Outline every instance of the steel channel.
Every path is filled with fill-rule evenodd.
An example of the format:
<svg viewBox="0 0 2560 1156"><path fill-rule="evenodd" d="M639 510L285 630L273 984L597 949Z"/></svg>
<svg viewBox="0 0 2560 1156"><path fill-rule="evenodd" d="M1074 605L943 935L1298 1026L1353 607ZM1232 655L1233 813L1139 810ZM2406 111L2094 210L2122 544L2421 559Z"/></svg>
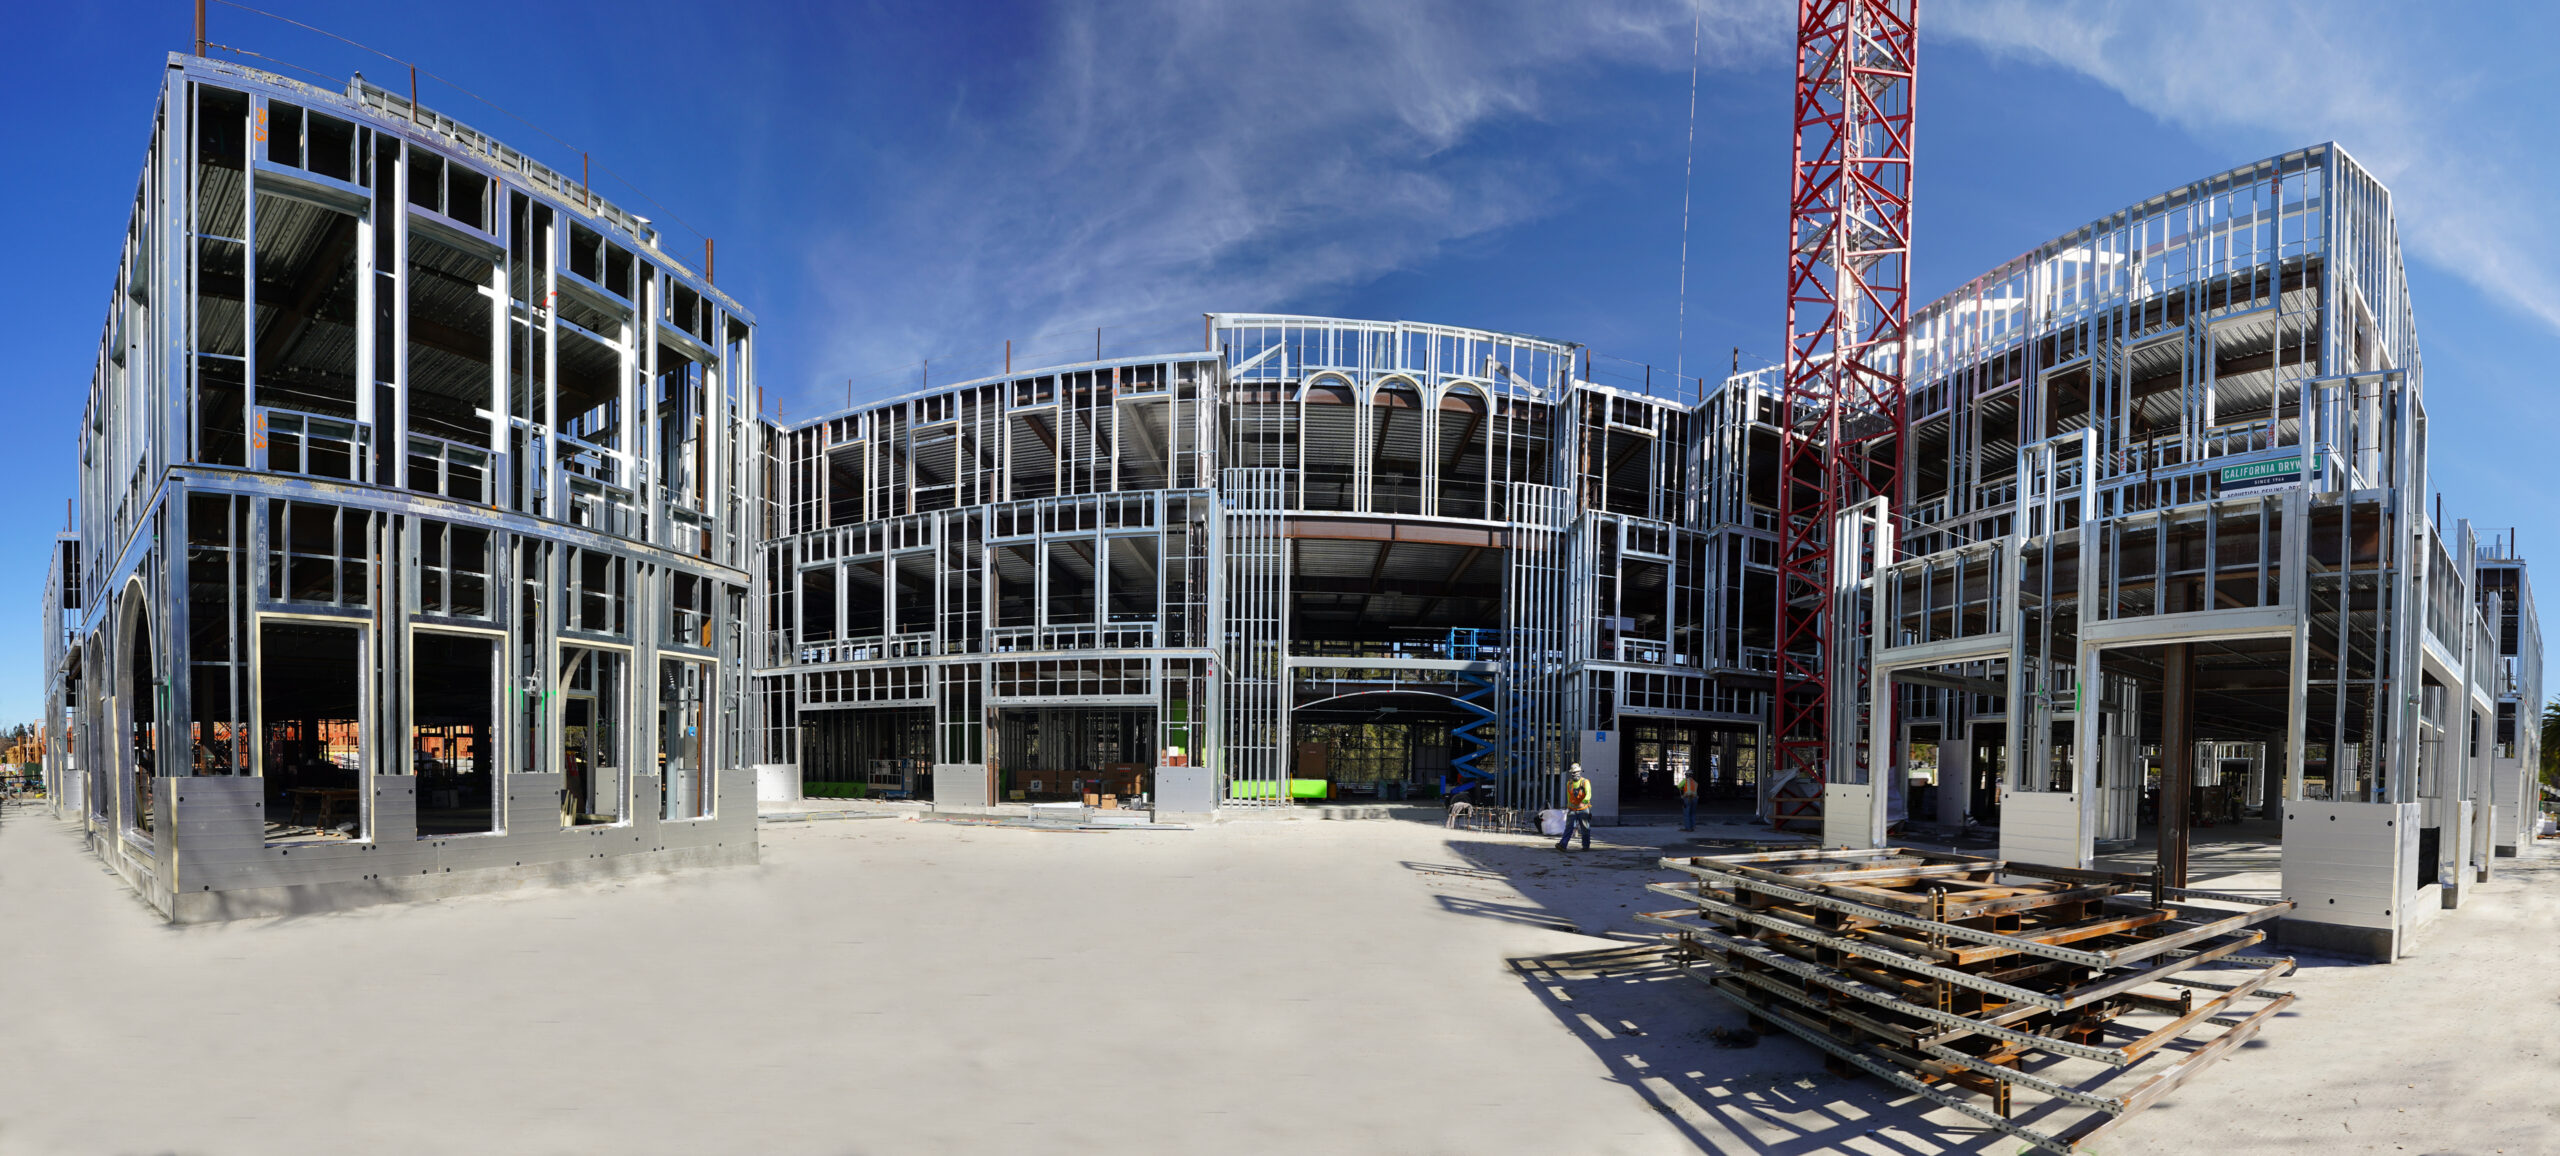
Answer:
<svg viewBox="0 0 2560 1156"><path fill-rule="evenodd" d="M2225 989L2225 993L2207 1002L2208 1009L2192 1009L2171 1021L2179 1029L2165 1036L2160 1033L2168 1030L2168 1025L2136 1037L2125 1046L2129 1052L2139 1050L2144 1056L2156 1052L2193 1025L2179 1022L2191 1016L2208 1023L2214 1018L2208 1011L2230 1011L2242 1000L2259 991L2264 983L2277 977L2278 967L2271 966L2261 970L2244 983ZM2156 1037L2160 1041L2147 1047L2139 1046Z"/></svg>
<svg viewBox="0 0 2560 1156"><path fill-rule="evenodd" d="M2026 1003L2056 1011L2067 1010L2064 1001L2034 990L1980 978L1973 974L1939 966L1863 942L1833 936L1771 916L1704 898L1693 900L1701 907L1784 933L1796 939L1828 947L2005 998L2013 1002Z"/></svg>
<svg viewBox="0 0 2560 1156"><path fill-rule="evenodd" d="M2077 1156L2073 1148L2056 1137L2016 1124L1966 1100L1938 1090L1890 1066L1878 1062L1809 1031L1781 1017L1770 1017L1765 1020L1803 1040L1898 1086L1932 1100L2002 1132L2060 1156ZM1757 1017L1759 1011L1740 996L1710 983L1704 985L1711 991Z"/></svg>
<svg viewBox="0 0 2560 1156"><path fill-rule="evenodd" d="M2123 1124L2131 1115L2151 1106L2255 1036L2266 1020L2291 1004L2289 997L2276 1000L2235 1024L2227 1031L2181 1057L2176 1063L2154 1075L2125 1096L2127 1111L2085 1130L2074 1143L2086 1143L2105 1135Z"/></svg>
<svg viewBox="0 0 2560 1156"><path fill-rule="evenodd" d="M2243 985L2225 984L2183 979L2161 981L2172 986L2194 987L2208 990L2226 992L2234 990ZM2270 990L2262 987L2252 993L2267 998L2273 998L2292 993ZM2225 957L2226 960L2238 957Z"/></svg>
<svg viewBox="0 0 2560 1156"><path fill-rule="evenodd" d="M2223 954L2264 940L2264 932L2245 929L2226 934L2236 941L2200 954L2192 961L2161 960L2139 971L2126 971L2111 978L2074 988L2066 1002L2066 1008L2078 1008L2105 998L2132 991L2148 983L2175 983L2170 977L2188 968L2218 961Z"/></svg>
<svg viewBox="0 0 2560 1156"><path fill-rule="evenodd" d="M2163 894L2170 897L2238 903L2253 906L2269 906L2291 904L2292 900L2284 898L2271 899L2194 889L2164 888Z"/></svg>
<svg viewBox="0 0 2560 1156"><path fill-rule="evenodd" d="M1639 913L1637 919L1716 941L1728 951L1739 951L1755 961L1886 1008L1961 1032L1985 1034L2037 1049L2104 1063L2120 1068L2134 1062L2117 1049L2097 1048L2055 1039L1912 1004L1881 988L1836 974L1820 966L1793 959L1770 948L1729 937L1712 929L1685 925L1659 914Z"/></svg>
<svg viewBox="0 0 2560 1156"><path fill-rule="evenodd" d="M2111 1114L2122 1114L2125 1110L2122 1100L2085 1092L2018 1070L1988 1063L1968 1054L1942 1045L1924 1043L1919 1045L1920 1049L1933 1057L1958 1064L1983 1074L2028 1088L2045 1095Z"/></svg>
<svg viewBox="0 0 2560 1156"><path fill-rule="evenodd" d="M1896 951L1839 936L1827 936L1819 931L1753 910L1706 898L1694 898L1701 910L1711 910L1786 934L1790 938L1834 949L1912 972L2002 997L2012 1003L2026 1003L2050 1010L2065 1010L2062 1000L2029 987L2019 987L1922 961Z"/></svg>
<svg viewBox="0 0 2560 1156"><path fill-rule="evenodd" d="M2112 962L2106 955L2034 942L1970 928L1928 920L1756 880L1689 867L1679 868L1702 879L1712 878L1760 892L1880 922L1926 932L1937 932L1983 945L2004 947L2027 954L2094 967L2108 967Z"/></svg>
<svg viewBox="0 0 2560 1156"><path fill-rule="evenodd" d="M2167 935L2145 940L2109 951L2107 967L2119 967L2156 958L2181 958L2171 953L2182 947L2227 935L2248 934L2253 927L2278 913L2272 909L2260 912L2235 914ZM2263 941L2265 933L2258 933Z"/></svg>
<svg viewBox="0 0 2560 1156"><path fill-rule="evenodd" d="M2262 966L2284 963L2290 964L2298 962L2292 957L2239 955L2224 955L2213 962L2246 964ZM2185 958L2200 953L2193 950L2178 950L2167 953L2170 958Z"/></svg>

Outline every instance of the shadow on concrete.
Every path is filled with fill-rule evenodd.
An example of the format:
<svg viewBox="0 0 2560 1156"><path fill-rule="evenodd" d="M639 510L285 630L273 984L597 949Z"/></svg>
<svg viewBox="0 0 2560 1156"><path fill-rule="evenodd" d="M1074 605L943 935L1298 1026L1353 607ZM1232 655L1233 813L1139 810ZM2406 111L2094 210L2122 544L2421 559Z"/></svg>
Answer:
<svg viewBox="0 0 2560 1156"><path fill-rule="evenodd" d="M1649 944L1513 959L1510 965L1533 997L1596 1055L1619 1081L1705 1152L1782 1156L1847 1151L1934 1156L1950 1152L2013 1151L2019 1142L1987 1127L1946 1125L1923 1117L1930 1104L1870 1077L1847 1078L1824 1071L1821 1054L1790 1036L1772 1034L1744 1047L1725 1046L1728 1039L1750 1039L1743 1014L1671 965Z"/></svg>
<svg viewBox="0 0 2560 1156"><path fill-rule="evenodd" d="M1463 832L1454 834L1445 845L1453 861L1439 864L1408 862L1404 866L1435 881L1460 886L1480 882L1506 883L1526 905L1506 899L1500 902L1456 902L1464 895L1441 894L1442 906L1456 912L1619 939L1654 939L1655 930L1634 920L1635 913L1671 903L1646 891L1647 883L1675 881L1683 876L1659 866L1663 857L1734 853L1766 844L1762 839L1701 833L1691 836L1658 828L1641 834L1601 827L1591 850L1583 851L1577 838L1571 850L1558 852L1551 837Z"/></svg>
<svg viewBox="0 0 2560 1156"><path fill-rule="evenodd" d="M1767 845L1775 836L1680 839L1654 844L1610 840L1605 828L1594 851L1557 853L1551 840L1517 836L1455 837L1447 843L1450 862L1406 861L1406 868L1435 878L1436 899L1447 912L1619 941L1585 950L1512 959L1509 963L1533 998L1600 1058L1611 1074L1704 1151L1784 1156L1839 1151L1918 1156L2019 1151L2021 1141L1870 1075L1831 1073L1822 1053L1785 1032L1764 1036L1745 1048L1730 1044L1750 1037L1743 1012L1662 957L1657 928L1635 921L1635 913L1678 908L1679 900L1647 892L1645 884L1681 878L1658 864L1666 856L1731 853ZM2022 1097L2016 1123L2049 1132L2078 1122L2082 1109L2033 1095ZM2073 1084L2093 1076L2056 1063L2038 1074ZM2346 960L2305 955L2304 968L2357 966ZM2266 1047L2264 1034L2243 1047Z"/></svg>

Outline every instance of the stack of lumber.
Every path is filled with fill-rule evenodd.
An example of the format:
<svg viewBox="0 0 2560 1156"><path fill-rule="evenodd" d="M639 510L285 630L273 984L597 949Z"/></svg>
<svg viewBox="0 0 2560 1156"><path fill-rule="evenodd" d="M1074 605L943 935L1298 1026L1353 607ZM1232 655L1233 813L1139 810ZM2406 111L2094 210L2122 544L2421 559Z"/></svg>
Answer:
<svg viewBox="0 0 2560 1156"><path fill-rule="evenodd" d="M2154 877L2064 869L1905 849L1776 851L1660 861L1688 878L1649 887L1683 905L1639 917L1667 930L1670 950L1684 970L1745 1010L1757 1032L1785 1031L1822 1050L1836 1069L1870 1073L2050 1152L2077 1152L2244 1043L2294 999L2264 986L2293 972L2293 960L2241 954L2266 938L2260 925L2293 909L2292 902L2160 887Z"/></svg>

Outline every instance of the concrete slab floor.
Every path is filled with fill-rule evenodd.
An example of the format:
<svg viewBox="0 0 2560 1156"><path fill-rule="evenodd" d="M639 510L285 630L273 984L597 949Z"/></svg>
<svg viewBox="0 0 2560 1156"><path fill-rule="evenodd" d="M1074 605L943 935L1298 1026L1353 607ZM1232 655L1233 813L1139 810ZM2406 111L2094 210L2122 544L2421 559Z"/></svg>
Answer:
<svg viewBox="0 0 2560 1156"><path fill-rule="evenodd" d="M2193 888L2236 894L2276 897L2281 894L2282 847L2280 822L2264 819L2248 819L2192 829L2189 844L2189 881ZM2148 872L2156 865L2158 856L2158 828L2145 826L2130 845L2121 850L2096 856L2095 869L2128 872Z"/></svg>
<svg viewBox="0 0 2560 1156"><path fill-rule="evenodd" d="M0 815L0 1032L15 1075L0 1105L0 1153L385 1153L1430 1152L2007 1154L2020 1146L1944 1111L1923 1116L1875 1082L1826 1076L1812 1052L1784 1036L1729 1050L1709 1036L1739 1014L1653 962L1631 917L1661 851L1714 851L1668 827L1602 828L1593 853L1403 821L1239 824L1187 831L1060 833L903 822L770 825L762 865L305 917L169 928L100 869L73 833L29 808ZM2545 960L2560 933L2560 864L2525 859L2420 938L2417 961L2396 968L2317 965L2293 982L2302 1009L2103 1146L2101 1152L2549 1151L2560 976ZM1699 837L1766 837L1748 826L1707 823Z"/></svg>

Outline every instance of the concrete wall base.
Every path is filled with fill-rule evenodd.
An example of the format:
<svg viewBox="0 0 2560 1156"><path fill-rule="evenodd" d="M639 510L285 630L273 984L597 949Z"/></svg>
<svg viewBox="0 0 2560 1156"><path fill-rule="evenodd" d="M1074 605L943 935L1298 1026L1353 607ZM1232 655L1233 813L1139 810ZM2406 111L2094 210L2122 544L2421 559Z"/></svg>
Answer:
<svg viewBox="0 0 2560 1156"><path fill-rule="evenodd" d="M2315 950L2387 963L2396 960L2396 934L2393 930L2320 922L2303 919L2282 919L2276 926L2276 938L2283 946Z"/></svg>
<svg viewBox="0 0 2560 1156"><path fill-rule="evenodd" d="M758 860L756 780L740 769L716 776L717 803L706 817L664 819L657 804L662 794L655 775L631 775L618 822L569 825L562 822L563 775L507 774L496 788L509 828L477 834L418 834L415 780L409 776L371 776L372 800L361 814L365 839L266 843L264 780L245 776L163 776L155 782L155 840L133 833L93 832L92 843L104 862L168 920L180 923L310 913L696 866L752 864Z"/></svg>
<svg viewBox="0 0 2560 1156"><path fill-rule="evenodd" d="M962 813L982 813L997 801L992 796L991 776L983 765L939 763L934 765L933 802L935 810Z"/></svg>
<svg viewBox="0 0 2560 1156"><path fill-rule="evenodd" d="M1191 815L1215 812L1218 808L1216 775L1210 768L1194 766L1159 766L1156 770L1155 804L1159 813Z"/></svg>
<svg viewBox="0 0 2560 1156"><path fill-rule="evenodd" d="M751 841L707 847L680 847L587 859L414 876L394 875L353 882L317 883L177 894L169 920L175 924L287 915L304 915L393 903L432 901L465 895L667 872L687 868L755 865L759 851Z"/></svg>
<svg viewBox="0 0 2560 1156"><path fill-rule="evenodd" d="M795 764L758 764L753 767L756 783L756 798L758 802L795 802L804 797L804 786L799 766Z"/></svg>

